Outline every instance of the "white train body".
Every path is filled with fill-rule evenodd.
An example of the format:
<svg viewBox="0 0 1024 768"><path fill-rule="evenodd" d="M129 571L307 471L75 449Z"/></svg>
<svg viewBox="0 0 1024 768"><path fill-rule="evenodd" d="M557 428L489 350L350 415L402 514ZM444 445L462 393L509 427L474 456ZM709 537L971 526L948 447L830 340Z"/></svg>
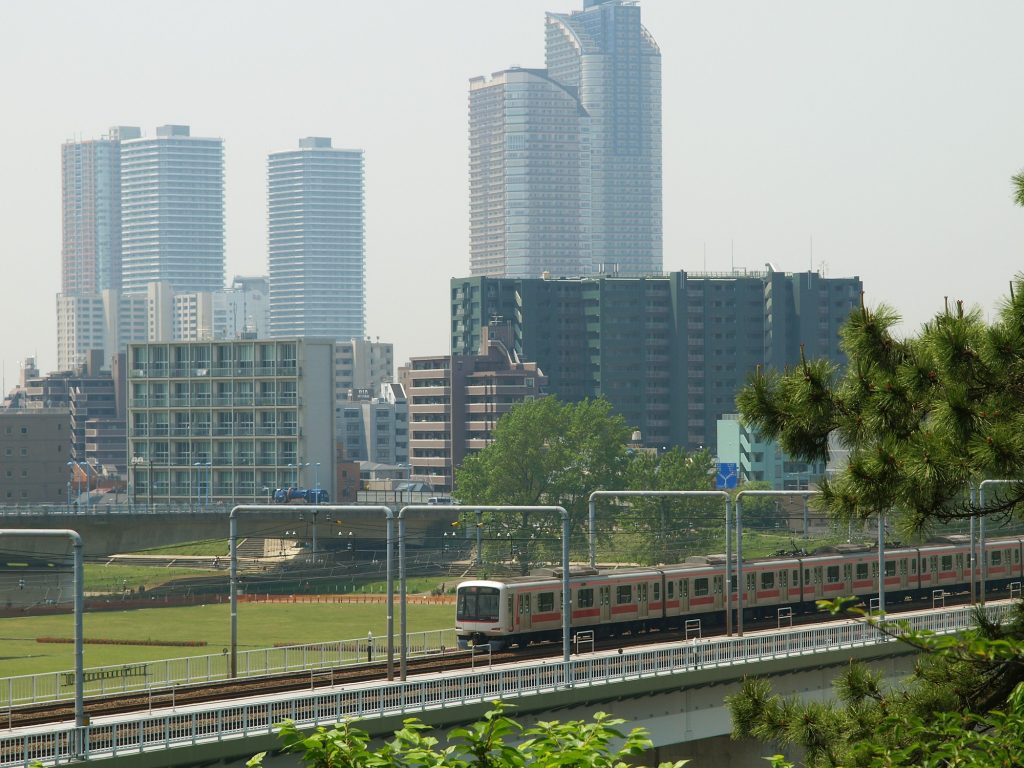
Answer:
<svg viewBox="0 0 1024 768"><path fill-rule="evenodd" d="M688 619L701 619L704 628L725 623L725 557L712 556L674 565L609 570L573 569L570 574L571 631L593 630L598 638L654 629L683 627ZM456 630L461 648L489 643L493 650L561 637L562 582L560 570L533 576L461 581L457 589ZM751 619L776 615L778 608L790 606L794 611L813 611L817 600L843 596L876 597L878 590L878 550L841 546L830 551L798 557L773 557L743 562L744 616ZM911 597L928 598L936 590L966 590L971 582L969 548L966 537L952 536L946 542L885 550L885 583L887 604ZM984 555L987 560L987 591L1006 589L1011 583L1022 581L1023 537L1005 537L986 541ZM982 569L980 550L974 576L980 584ZM733 609L738 603L734 590Z"/></svg>

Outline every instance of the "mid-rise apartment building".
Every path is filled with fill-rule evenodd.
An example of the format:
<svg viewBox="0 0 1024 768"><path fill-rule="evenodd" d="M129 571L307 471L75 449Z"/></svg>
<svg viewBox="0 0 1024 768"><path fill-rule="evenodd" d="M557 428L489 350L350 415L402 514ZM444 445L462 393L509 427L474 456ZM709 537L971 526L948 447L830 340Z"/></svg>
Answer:
<svg viewBox="0 0 1024 768"><path fill-rule="evenodd" d="M522 358L535 361L549 377L549 392L567 401L604 396L642 436L645 445L657 448L679 445L688 449L715 448L718 420L723 414L735 412L735 396L756 366L781 369L798 363L802 344L808 358L825 357L841 364L846 360L839 346L839 330L859 301L862 287L859 278L827 278L815 272L786 273L770 267L763 272L693 273L679 272L653 277L594 276L577 279L521 279L467 278L451 280L452 354L463 354L478 347L484 329L496 319L508 327L513 350Z"/></svg>
<svg viewBox="0 0 1024 768"><path fill-rule="evenodd" d="M546 395L547 378L536 363L522 361L511 345L511 339L506 328L494 324L484 329L479 354L460 354L448 356L414 358L398 372L408 400L410 481L426 483L436 491L449 491L453 488L454 472L466 456L480 451L490 443L498 420L516 404Z"/></svg>
<svg viewBox="0 0 1024 768"><path fill-rule="evenodd" d="M356 338L337 342L336 355L336 383L339 402L354 398L365 399L378 391L382 385L394 380L394 367L393 344L384 342Z"/></svg>
<svg viewBox="0 0 1024 768"><path fill-rule="evenodd" d="M332 494L335 486L334 339L298 338L271 340L234 340L133 344L128 347L128 448L132 470L133 494L140 500L186 504L266 500L268 491L297 482L318 483ZM317 478L306 478L305 467L317 466Z"/></svg>

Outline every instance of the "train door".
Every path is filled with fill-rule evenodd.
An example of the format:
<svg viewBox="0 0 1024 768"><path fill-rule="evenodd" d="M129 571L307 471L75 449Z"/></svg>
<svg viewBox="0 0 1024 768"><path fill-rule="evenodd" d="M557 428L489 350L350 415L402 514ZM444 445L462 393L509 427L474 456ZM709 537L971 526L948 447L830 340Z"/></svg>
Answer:
<svg viewBox="0 0 1024 768"><path fill-rule="evenodd" d="M724 601L723 591L724 587L724 575L717 575L713 577L713 604L715 609L723 609L725 604Z"/></svg>
<svg viewBox="0 0 1024 768"><path fill-rule="evenodd" d="M531 615L531 595L528 593L518 595L518 611L520 630L530 630L532 626Z"/></svg>
<svg viewBox="0 0 1024 768"><path fill-rule="evenodd" d="M507 630L509 633L513 632L514 628L515 617L514 598L511 593L507 595L507 606L506 617Z"/></svg>
<svg viewBox="0 0 1024 768"><path fill-rule="evenodd" d="M599 597L600 615L602 623L609 622L611 617L610 586L605 585L599 587Z"/></svg>
<svg viewBox="0 0 1024 768"><path fill-rule="evenodd" d="M646 618L649 613L649 598L649 585L646 583L641 583L637 585L637 602L638 618Z"/></svg>
<svg viewBox="0 0 1024 768"><path fill-rule="evenodd" d="M939 578L939 560L938 556L930 556L929 558L930 582L933 588L938 587L940 583Z"/></svg>
<svg viewBox="0 0 1024 768"><path fill-rule="evenodd" d="M684 613L689 611L689 579L681 579L678 584L680 607L680 612Z"/></svg>
<svg viewBox="0 0 1024 768"><path fill-rule="evenodd" d="M823 598L824 566L814 566L810 569L810 581L806 586L810 587L813 592L813 598L818 599Z"/></svg>
<svg viewBox="0 0 1024 768"><path fill-rule="evenodd" d="M751 572L745 573L745 585L744 600L746 606L755 606L758 604L757 599L757 581L759 574Z"/></svg>

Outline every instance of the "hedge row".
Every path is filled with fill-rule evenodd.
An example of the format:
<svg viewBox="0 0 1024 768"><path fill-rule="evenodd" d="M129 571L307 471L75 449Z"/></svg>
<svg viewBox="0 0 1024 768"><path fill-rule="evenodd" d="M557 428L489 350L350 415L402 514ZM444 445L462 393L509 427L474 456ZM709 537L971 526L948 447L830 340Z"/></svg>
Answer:
<svg viewBox="0 0 1024 768"><path fill-rule="evenodd" d="M199 640L176 641L168 640L155 640L151 639L141 640L133 640L106 638L87 638L82 641L86 644L116 645L151 646L188 647L202 647L208 645L207 641ZM48 643L69 644L74 643L74 638L51 637L45 636L36 638L36 643Z"/></svg>

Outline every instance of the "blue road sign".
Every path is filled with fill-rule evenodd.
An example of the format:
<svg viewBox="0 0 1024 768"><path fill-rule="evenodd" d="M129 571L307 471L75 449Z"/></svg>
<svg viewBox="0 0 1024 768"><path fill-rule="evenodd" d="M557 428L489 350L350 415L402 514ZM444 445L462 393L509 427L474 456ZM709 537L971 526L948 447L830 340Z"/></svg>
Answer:
<svg viewBox="0 0 1024 768"><path fill-rule="evenodd" d="M716 489L722 490L735 489L738 483L738 464L734 463L719 463L717 466L716 483Z"/></svg>

